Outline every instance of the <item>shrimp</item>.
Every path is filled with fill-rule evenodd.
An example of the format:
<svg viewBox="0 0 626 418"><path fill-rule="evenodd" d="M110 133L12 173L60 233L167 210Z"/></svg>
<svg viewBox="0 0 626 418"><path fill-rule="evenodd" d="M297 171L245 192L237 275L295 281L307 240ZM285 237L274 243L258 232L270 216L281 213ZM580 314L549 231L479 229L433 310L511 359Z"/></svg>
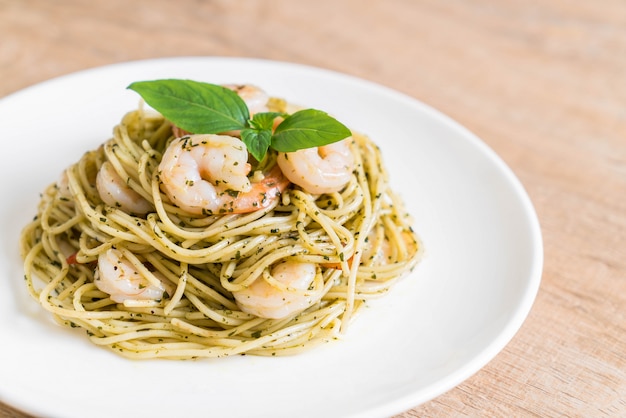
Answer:
<svg viewBox="0 0 626 418"><path fill-rule="evenodd" d="M160 176L164 191L171 201L184 210L192 214L237 213L248 213L267 207L276 200L289 183L277 166L258 181L252 184L247 176L251 169L245 144L237 138L231 136L207 134L186 136L174 140L166 150L159 166Z"/></svg>
<svg viewBox="0 0 626 418"><path fill-rule="evenodd" d="M316 264L293 261L285 261L272 267L270 272L264 272L280 284L278 286L262 276L258 278L247 288L233 292L237 304L242 311L264 318L273 319L282 319L306 309L321 299L324 292L323 285L317 282L318 276Z"/></svg>
<svg viewBox="0 0 626 418"><path fill-rule="evenodd" d="M268 94L260 88L250 84L238 85L226 84L225 87L237 93L246 104L251 115L256 113L267 112L269 111L267 104L270 98Z"/></svg>
<svg viewBox="0 0 626 418"><path fill-rule="evenodd" d="M153 210L153 205L138 193L129 187L115 170L112 164L107 161L103 163L98 172L96 179L96 187L101 198L108 205L120 208L125 212L143 215Z"/></svg>
<svg viewBox="0 0 626 418"><path fill-rule="evenodd" d="M61 174L56 184L58 191L58 195L63 198L68 200L73 197L70 188L69 183L69 179L66 169Z"/></svg>
<svg viewBox="0 0 626 418"><path fill-rule="evenodd" d="M315 194L331 193L339 191L350 181L355 162L349 146L350 137L344 140L323 146L304 149L292 152L278 154L277 162L285 176L293 183L301 187L308 193Z"/></svg>
<svg viewBox="0 0 626 418"><path fill-rule="evenodd" d="M157 272L152 274L161 282L157 285L150 281L127 259L120 250L112 248L99 255L97 268L95 273L94 282L97 288L103 292L109 294L111 299L118 303L122 303L126 300L158 300L162 298L164 293L167 289L162 276Z"/></svg>
<svg viewBox="0 0 626 418"><path fill-rule="evenodd" d="M382 265L387 265L392 256L392 247L388 238L384 235L381 237L377 236L376 231L372 230L368 236L368 239L365 244L361 260L361 264Z"/></svg>

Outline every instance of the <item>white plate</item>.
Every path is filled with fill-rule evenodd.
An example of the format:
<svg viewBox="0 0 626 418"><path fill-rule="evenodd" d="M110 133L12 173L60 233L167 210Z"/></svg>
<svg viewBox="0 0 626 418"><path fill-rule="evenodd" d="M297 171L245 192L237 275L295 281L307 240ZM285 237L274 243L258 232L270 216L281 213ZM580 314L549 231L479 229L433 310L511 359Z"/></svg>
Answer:
<svg viewBox="0 0 626 418"><path fill-rule="evenodd" d="M534 209L522 186L506 165L479 139L445 116L415 100L375 84L328 71L291 64L245 59L217 58L176 58L119 64L68 75L26 89L0 100L0 112L4 154L1 172L0 255L0 400L36 415L71 417L149 416L308 417L378 417L400 413L449 390L479 370L509 342L527 316L539 287L543 258L540 230ZM26 293L17 242L21 228L34 215L39 193L69 164L108 138L122 114L138 105L138 95L125 87L133 81L172 77L215 82L255 83L276 96L330 112L349 126L373 137L382 149L395 188L399 189L416 220L415 228L425 243L426 253L421 265L389 294L375 302L353 325L344 339L290 358L262 358L247 356L201 361L130 361L91 344L82 333L57 326Z"/></svg>

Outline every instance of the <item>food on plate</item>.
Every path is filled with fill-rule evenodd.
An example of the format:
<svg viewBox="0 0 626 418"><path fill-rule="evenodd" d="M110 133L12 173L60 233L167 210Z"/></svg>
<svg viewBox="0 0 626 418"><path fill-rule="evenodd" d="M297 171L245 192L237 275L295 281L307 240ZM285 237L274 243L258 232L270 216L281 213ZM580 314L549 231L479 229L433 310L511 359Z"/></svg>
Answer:
<svg viewBox="0 0 626 418"><path fill-rule="evenodd" d="M384 294L418 263L422 249L400 197L391 188L379 148L367 136L354 132L323 111L299 108L252 85L218 85L188 80L167 79L137 82L128 86L148 103L126 114L113 131L113 137L69 167L43 192L34 220L22 230L21 245L27 286L31 295L63 325L84 329L92 342L133 359L157 358L184 359L244 354L285 356L340 337L367 301Z"/></svg>

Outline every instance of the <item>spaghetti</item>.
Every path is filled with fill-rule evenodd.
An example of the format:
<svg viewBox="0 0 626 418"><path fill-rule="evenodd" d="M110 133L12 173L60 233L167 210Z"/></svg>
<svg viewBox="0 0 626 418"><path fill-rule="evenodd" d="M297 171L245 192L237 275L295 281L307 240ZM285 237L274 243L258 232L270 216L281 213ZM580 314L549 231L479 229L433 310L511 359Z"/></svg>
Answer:
<svg viewBox="0 0 626 418"><path fill-rule="evenodd" d="M313 195L290 183L266 206L246 213L191 213L177 206L165 191L159 167L167 148L176 140L170 122L159 115L140 108L125 115L114 131L113 137L97 149L88 152L43 192L35 219L22 230L21 243L28 292L62 325L83 329L94 344L107 347L124 356L137 359L156 358L183 359L247 354L260 355L287 355L338 338L368 300L385 294L396 281L417 265L420 247L399 197L390 188L380 151L368 137L355 133L347 143L354 158L354 168L346 186L337 192ZM273 295L306 299L305 307L278 317L263 317L246 308L244 293L260 280ZM157 290L155 297L117 297L97 284L108 256L138 277L141 289L150 287ZM97 175L105 167L113 170L136 195L150 204L143 214L104 201L97 187ZM300 289L281 283L272 269L285 262L314 264L311 283ZM276 155L269 155L264 167L256 167L266 173L276 166ZM275 106L285 106L282 101L273 101ZM125 275L114 265L115 274Z"/></svg>

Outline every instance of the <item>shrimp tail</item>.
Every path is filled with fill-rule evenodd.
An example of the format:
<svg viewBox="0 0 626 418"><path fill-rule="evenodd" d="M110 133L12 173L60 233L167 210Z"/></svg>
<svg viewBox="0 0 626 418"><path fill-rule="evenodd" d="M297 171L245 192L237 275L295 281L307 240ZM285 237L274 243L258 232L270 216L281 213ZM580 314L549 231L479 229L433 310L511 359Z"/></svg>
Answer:
<svg viewBox="0 0 626 418"><path fill-rule="evenodd" d="M233 200L231 213L247 213L266 208L272 204L282 193L288 187L290 182L283 174L278 165L274 165L271 170L267 173L261 181L252 183L252 189L248 192L240 193L237 198Z"/></svg>

